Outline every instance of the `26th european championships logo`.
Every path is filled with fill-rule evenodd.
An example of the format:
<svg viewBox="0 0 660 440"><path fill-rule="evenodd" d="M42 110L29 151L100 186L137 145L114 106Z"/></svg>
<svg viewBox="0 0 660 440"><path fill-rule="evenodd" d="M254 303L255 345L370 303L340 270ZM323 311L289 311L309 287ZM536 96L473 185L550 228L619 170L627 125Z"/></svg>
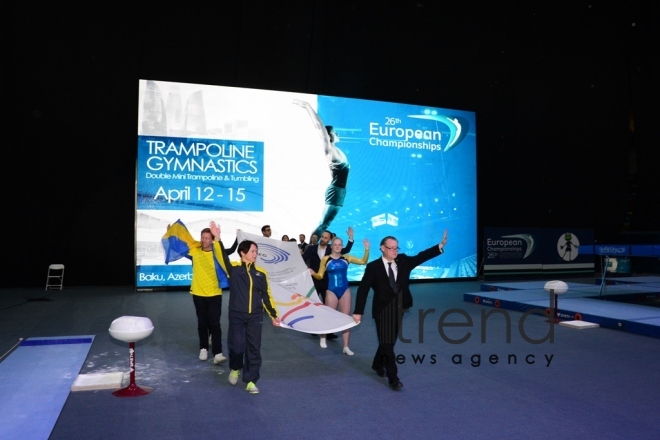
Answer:
<svg viewBox="0 0 660 440"><path fill-rule="evenodd" d="M423 124L418 124L414 127L407 126L409 122L397 117L385 117L385 122L369 122L369 146L392 147L400 149L427 150L431 152L446 152L454 148L467 136L470 125L468 119L458 116L438 114L437 110L426 109L419 114L407 115L413 119L421 119L430 122Z"/></svg>

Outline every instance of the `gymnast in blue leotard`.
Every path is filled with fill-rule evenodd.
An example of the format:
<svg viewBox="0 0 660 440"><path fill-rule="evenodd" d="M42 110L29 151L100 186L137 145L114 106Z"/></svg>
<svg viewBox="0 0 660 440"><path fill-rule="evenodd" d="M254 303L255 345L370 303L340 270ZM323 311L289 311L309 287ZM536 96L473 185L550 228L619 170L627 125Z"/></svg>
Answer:
<svg viewBox="0 0 660 440"><path fill-rule="evenodd" d="M328 290L334 293L338 300L340 299L349 286L347 276L348 261L346 257L352 258L350 255L346 256L342 255L339 259L325 258L325 269L328 279Z"/></svg>
<svg viewBox="0 0 660 440"><path fill-rule="evenodd" d="M348 265L351 263L364 265L368 262L369 254L369 240L363 239L364 251L364 255L362 259L357 258L347 254L342 256L343 241L339 238L335 238L332 242L331 247L331 254L324 256L321 262L318 274L310 269L310 271L313 277L320 280L327 275L328 283L328 287L325 296L325 305L335 309L339 306L339 310L349 316L352 302L347 275ZM349 330L343 330L342 335L344 348L343 353L350 355L354 354L348 346L350 335ZM327 348L326 339L326 335L321 335L320 344L321 348Z"/></svg>

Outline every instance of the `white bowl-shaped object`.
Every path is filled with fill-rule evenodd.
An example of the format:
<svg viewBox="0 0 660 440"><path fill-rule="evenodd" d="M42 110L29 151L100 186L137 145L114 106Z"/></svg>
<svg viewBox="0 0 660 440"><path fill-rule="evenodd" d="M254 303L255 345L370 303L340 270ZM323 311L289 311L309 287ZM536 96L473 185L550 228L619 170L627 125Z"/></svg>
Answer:
<svg viewBox="0 0 660 440"><path fill-rule="evenodd" d="M153 331L154 327L150 319L145 317L127 316L123 316L114 320L111 324L109 330L110 335L116 339L126 342L135 342L143 339L149 336Z"/></svg>
<svg viewBox="0 0 660 440"><path fill-rule="evenodd" d="M554 294L564 294L568 290L568 286L565 282L558 280L552 280L554 281L549 281L545 284L544 289L549 292L554 290Z"/></svg>

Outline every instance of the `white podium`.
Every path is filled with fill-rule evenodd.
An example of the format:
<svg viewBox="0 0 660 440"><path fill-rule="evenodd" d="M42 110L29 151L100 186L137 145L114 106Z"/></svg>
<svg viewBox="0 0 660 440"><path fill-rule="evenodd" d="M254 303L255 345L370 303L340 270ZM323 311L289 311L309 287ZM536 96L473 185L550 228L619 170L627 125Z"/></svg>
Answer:
<svg viewBox="0 0 660 440"><path fill-rule="evenodd" d="M554 317L548 316L548 322L554 319L554 323L559 323L558 312L557 313L558 303L558 295L566 293L568 289L568 285L564 282L559 280L552 280L554 281L549 281L545 284L544 289L550 293L550 312L554 311Z"/></svg>

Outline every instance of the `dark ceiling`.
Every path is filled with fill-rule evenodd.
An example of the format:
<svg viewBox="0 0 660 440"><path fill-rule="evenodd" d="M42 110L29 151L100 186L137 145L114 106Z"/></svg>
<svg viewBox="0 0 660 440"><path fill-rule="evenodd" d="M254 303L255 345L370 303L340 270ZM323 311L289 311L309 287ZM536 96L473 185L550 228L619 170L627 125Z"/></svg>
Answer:
<svg viewBox="0 0 660 440"><path fill-rule="evenodd" d="M6 285L39 285L47 263L63 259L79 261L74 284L132 284L138 79L146 79L294 91L419 104L476 111L478 132L478 226L592 227L598 239L616 240L621 232L658 231L660 206L656 180L660 147L658 3L652 0L601 2L572 1L561 7L554 2L474 2L418 1L328 2L314 0L295 2L241 1L206 5L157 3L128 7L111 4L14 2L3 6L3 78L7 148L3 178L4 224L16 268ZM113 266L115 275L98 280L97 268Z"/></svg>

